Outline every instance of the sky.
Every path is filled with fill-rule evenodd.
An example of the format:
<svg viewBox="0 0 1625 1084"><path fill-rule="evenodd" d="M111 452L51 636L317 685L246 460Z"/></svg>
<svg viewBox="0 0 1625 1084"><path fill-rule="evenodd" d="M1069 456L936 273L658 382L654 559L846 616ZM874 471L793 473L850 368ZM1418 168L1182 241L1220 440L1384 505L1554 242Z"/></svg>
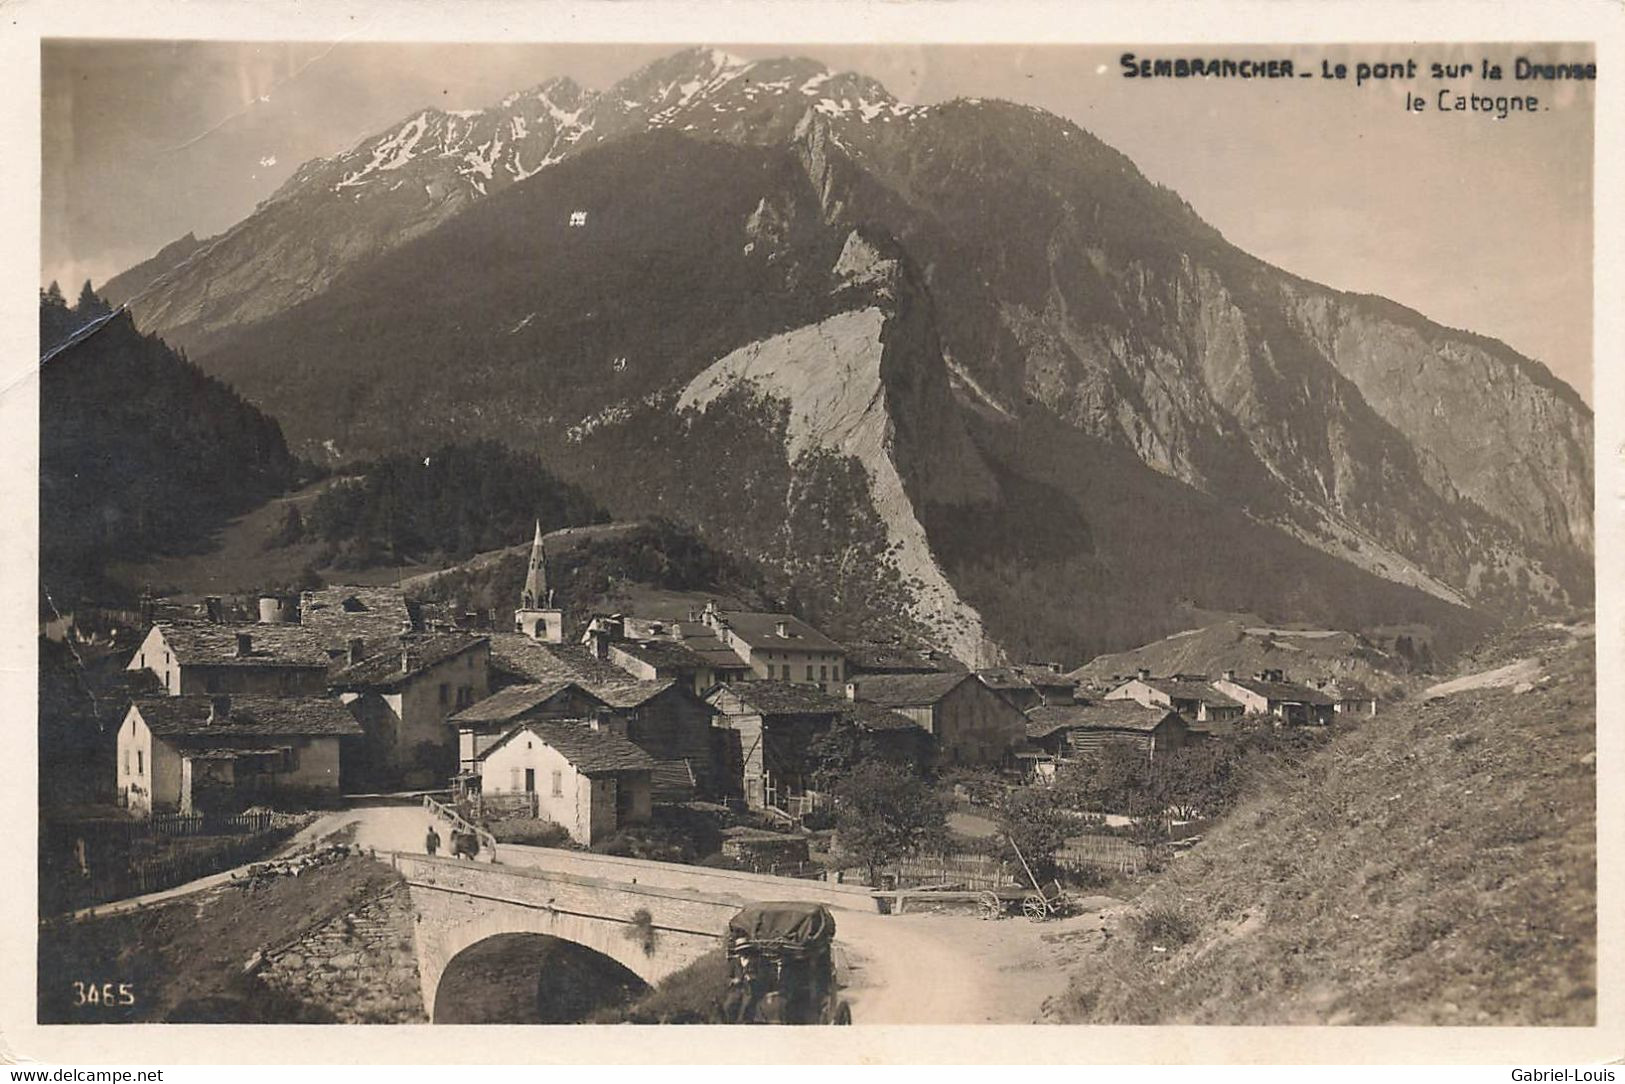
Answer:
<svg viewBox="0 0 1625 1084"><path fill-rule="evenodd" d="M959 97L1005 98L1064 115L1129 156L1149 178L1173 188L1234 244L1284 269L1335 288L1388 296L1443 324L1492 336L1543 362L1590 400L1592 357L1592 145L1594 82L1514 82L1511 63L1518 54L1549 61L1590 59L1589 46L1238 46L742 45L712 42L747 59L797 53L877 78L900 100L923 104ZM55 279L72 298L85 278L101 282L190 231L203 238L238 222L308 159L339 152L425 107L476 109L558 74L597 89L689 43L634 45L107 42L57 40L42 48L42 283ZM1125 51L1145 57L1289 58L1312 79L1127 79L1118 62ZM1436 110L1438 94L1537 95L1546 108L1499 119L1488 113ZM1355 83L1356 63L1417 59L1419 77ZM1429 62L1472 61L1475 75L1434 81ZM1495 84L1476 73L1480 58L1502 63L1507 78ZM1321 62L1348 64L1348 79L1320 78ZM1428 103L1420 114L1405 108L1412 93Z"/></svg>

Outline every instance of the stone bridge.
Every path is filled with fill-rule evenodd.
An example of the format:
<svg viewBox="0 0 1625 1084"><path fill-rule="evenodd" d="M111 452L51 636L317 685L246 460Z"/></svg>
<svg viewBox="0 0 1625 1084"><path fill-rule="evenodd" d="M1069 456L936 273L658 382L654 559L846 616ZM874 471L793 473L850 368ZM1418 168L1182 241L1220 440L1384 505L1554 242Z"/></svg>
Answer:
<svg viewBox="0 0 1625 1084"><path fill-rule="evenodd" d="M650 987L722 945L728 920L747 902L800 899L842 909L877 910L877 904L866 888L504 844L496 864L396 853L393 864L407 882L416 919L415 940L424 1008L432 1021L443 976L458 955L492 938L514 935L539 935L575 943L615 962Z"/></svg>

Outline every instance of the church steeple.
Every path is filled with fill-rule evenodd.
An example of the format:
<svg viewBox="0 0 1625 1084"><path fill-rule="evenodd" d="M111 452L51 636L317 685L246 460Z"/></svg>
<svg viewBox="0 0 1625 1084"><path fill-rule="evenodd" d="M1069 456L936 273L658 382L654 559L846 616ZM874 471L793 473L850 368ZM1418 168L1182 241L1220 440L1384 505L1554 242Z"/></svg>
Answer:
<svg viewBox="0 0 1625 1084"><path fill-rule="evenodd" d="M520 608L528 610L540 609L551 605L551 594L547 585L545 544L539 522L537 520Z"/></svg>
<svg viewBox="0 0 1625 1084"><path fill-rule="evenodd" d="M536 527L519 609L515 610L515 626L516 630L535 639L550 643L563 643L563 612L554 606L553 593L547 584L546 557L544 538L538 520Z"/></svg>

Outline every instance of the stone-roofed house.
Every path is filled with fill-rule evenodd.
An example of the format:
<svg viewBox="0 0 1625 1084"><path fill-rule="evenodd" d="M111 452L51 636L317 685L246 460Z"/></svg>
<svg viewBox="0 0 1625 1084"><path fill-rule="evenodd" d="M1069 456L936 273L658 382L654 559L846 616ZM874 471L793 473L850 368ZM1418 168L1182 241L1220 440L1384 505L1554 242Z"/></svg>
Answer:
<svg viewBox="0 0 1625 1084"><path fill-rule="evenodd" d="M409 632L421 630L419 609L398 586L334 585L301 593L299 608L301 626L331 653L347 653L351 644L359 639L370 649Z"/></svg>
<svg viewBox="0 0 1625 1084"><path fill-rule="evenodd" d="M1222 724L1232 722L1243 714L1243 704L1218 689L1203 677L1184 675L1160 678L1152 677L1149 670L1141 669L1135 677L1113 687L1103 697L1107 700L1131 700L1148 707L1164 707L1178 712L1191 724Z"/></svg>
<svg viewBox="0 0 1625 1084"><path fill-rule="evenodd" d="M1281 670L1266 670L1253 677L1242 677L1229 670L1214 685L1219 691L1241 703L1246 714L1267 714L1288 725L1330 724L1335 713L1335 703L1332 698L1317 689L1286 680Z"/></svg>
<svg viewBox="0 0 1625 1084"><path fill-rule="evenodd" d="M1149 760L1184 747L1189 738L1189 727L1181 715L1166 707L1148 707L1131 700L1116 700L1064 705L1040 706L1028 711L1025 730L1027 739L1049 756L1063 760L1094 753L1114 743L1142 750Z"/></svg>
<svg viewBox="0 0 1625 1084"><path fill-rule="evenodd" d="M656 766L654 759L627 739L592 725L573 722L536 721L518 726L480 754L481 793L494 796L523 794L533 796L536 815L562 825L576 842L590 846L626 825L649 821L652 807L651 776Z"/></svg>
<svg viewBox="0 0 1625 1084"><path fill-rule="evenodd" d="M816 684L825 692L838 693L845 681L844 649L839 644L800 619L788 614L720 610L709 604L702 615L703 623L713 630L718 639L749 665L755 679L811 684Z"/></svg>
<svg viewBox="0 0 1625 1084"><path fill-rule="evenodd" d="M446 725L448 718L489 695L489 638L461 633L403 634L380 644L368 655L361 643L354 644L346 665L332 673L328 683L361 722L365 735L357 776L368 786L387 787L405 786L418 787L442 784L456 772L458 757L456 730Z"/></svg>
<svg viewBox="0 0 1625 1084"><path fill-rule="evenodd" d="M1016 673L1037 690L1044 705L1066 705L1076 702L1076 682L1055 663L1024 663L1014 667Z"/></svg>
<svg viewBox="0 0 1625 1084"><path fill-rule="evenodd" d="M714 685L749 677L752 668L702 625L702 634L684 634L673 626L663 623L616 617L597 617L589 625L583 642L594 656L616 666L635 678L646 680L672 680L684 683L698 696L704 696Z"/></svg>
<svg viewBox="0 0 1625 1084"><path fill-rule="evenodd" d="M990 688L1002 695L1020 710L1025 711L1033 707L1048 704L1069 704L1075 700L1075 683L1061 672L1059 667L1040 664L986 668L976 671L978 678Z"/></svg>
<svg viewBox="0 0 1625 1084"><path fill-rule="evenodd" d="M728 759L728 795L743 798L749 808L802 813L814 793L812 743L842 720L849 720L861 731L900 754L916 761L929 761L929 737L908 717L873 704L854 702L825 693L814 686L761 680L716 686L706 699L718 713L717 726L727 731L732 752Z"/></svg>
<svg viewBox="0 0 1625 1084"><path fill-rule="evenodd" d="M513 684L573 683L608 705L621 733L667 767L661 773L662 782L672 782L680 776L692 777L696 791L707 796L718 793L720 764L711 732L712 710L687 684L675 680L643 681L598 656L587 646L541 642L522 634L506 633L491 635L493 683L500 687ZM677 800L694 794L681 795L663 786L661 800Z"/></svg>
<svg viewBox="0 0 1625 1084"><path fill-rule="evenodd" d="M1317 690L1333 701L1334 711L1339 714L1374 716L1377 712L1377 698L1371 690L1359 682L1347 677L1323 678L1315 684Z"/></svg>
<svg viewBox="0 0 1625 1084"><path fill-rule="evenodd" d="M618 667L594 656L588 648L580 645L546 643L522 634L504 632L489 635L493 686L497 688L511 684L528 684L555 681L574 681L587 684L624 681L630 676Z"/></svg>
<svg viewBox="0 0 1625 1084"><path fill-rule="evenodd" d="M1025 736L1025 717L1018 708L972 673L870 675L847 683L847 699L874 703L904 715L935 738L937 765L945 767L961 766L1002 767Z"/></svg>
<svg viewBox="0 0 1625 1084"><path fill-rule="evenodd" d="M458 733L459 774L464 777L477 776L479 756L516 727L529 722L569 720L585 724L593 720L613 720L612 710L606 702L575 682L552 682L508 686L454 715L448 720ZM624 725L617 722L620 734L624 737Z"/></svg>
<svg viewBox="0 0 1625 1084"><path fill-rule="evenodd" d="M150 629L125 669L152 671L169 695L220 694L259 695L318 695L323 692L330 659L317 640L301 627L285 625L225 625L209 623L157 623Z"/></svg>
<svg viewBox="0 0 1625 1084"><path fill-rule="evenodd" d="M253 804L299 805L333 800L341 791L342 741L360 735L361 727L339 701L323 697L218 696L185 695L136 699L128 710L117 734L117 787L121 800L135 812L233 813Z"/></svg>
<svg viewBox="0 0 1625 1084"><path fill-rule="evenodd" d="M817 735L828 731L844 706L842 700L809 685L794 685L777 681L758 680L718 686L707 697L707 702L717 711L717 723L727 740L724 752L727 796L742 798L749 809L792 809L812 789L809 745Z"/></svg>
<svg viewBox="0 0 1625 1084"><path fill-rule="evenodd" d="M675 681L639 681L623 673L618 681L586 682L582 686L608 704L617 730L662 765L660 798L664 801L686 800L696 796L717 797L722 791L721 765L712 731L713 709L706 701L696 696L686 683ZM686 793L675 786L677 779L691 778L693 786Z"/></svg>
<svg viewBox="0 0 1625 1084"><path fill-rule="evenodd" d="M963 671L968 668L952 656L931 648L911 648L895 642L863 641L848 641L844 644L848 678L879 674L926 673Z"/></svg>

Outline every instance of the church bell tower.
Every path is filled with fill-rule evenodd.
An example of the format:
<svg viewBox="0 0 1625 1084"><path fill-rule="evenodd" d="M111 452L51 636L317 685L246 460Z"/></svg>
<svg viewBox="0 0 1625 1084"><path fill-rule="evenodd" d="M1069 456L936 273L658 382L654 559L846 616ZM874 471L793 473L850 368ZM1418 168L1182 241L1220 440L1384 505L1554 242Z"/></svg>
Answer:
<svg viewBox="0 0 1625 1084"><path fill-rule="evenodd" d="M553 593L547 583L545 544L538 520L536 527L520 607L515 612L515 626L517 631L542 642L560 644L564 643L563 611L554 606Z"/></svg>

